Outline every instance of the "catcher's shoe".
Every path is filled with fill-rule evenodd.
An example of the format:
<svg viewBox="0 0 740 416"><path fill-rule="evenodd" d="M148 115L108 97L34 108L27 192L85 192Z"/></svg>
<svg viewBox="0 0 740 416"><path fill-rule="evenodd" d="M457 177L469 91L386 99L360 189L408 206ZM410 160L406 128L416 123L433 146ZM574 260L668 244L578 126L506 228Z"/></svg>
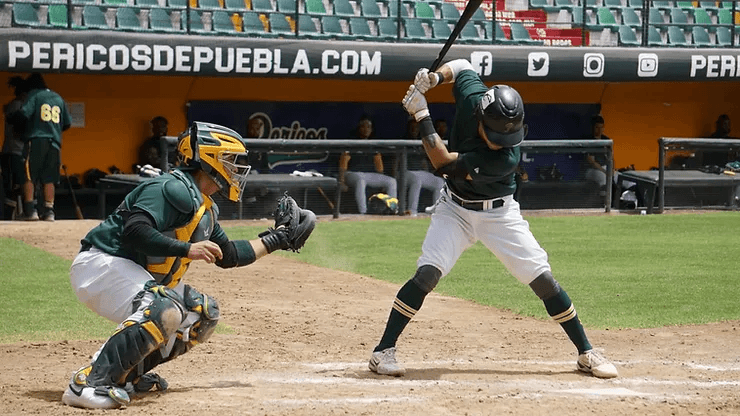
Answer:
<svg viewBox="0 0 740 416"><path fill-rule="evenodd" d="M152 390L163 391L167 390L168 386L167 381L156 373L147 373L140 377L133 385L133 390L136 392L147 392Z"/></svg>
<svg viewBox="0 0 740 416"><path fill-rule="evenodd" d="M592 349L580 354L577 361L577 366L580 371L591 374L596 377L601 378L613 378L618 377L618 371L614 365L600 353Z"/></svg>
<svg viewBox="0 0 740 416"><path fill-rule="evenodd" d="M41 220L45 221L54 222L55 220L55 214L53 209L49 209L41 216Z"/></svg>
<svg viewBox="0 0 740 416"><path fill-rule="evenodd" d="M26 221L39 221L39 216L37 211L35 210L22 218Z"/></svg>
<svg viewBox="0 0 740 416"><path fill-rule="evenodd" d="M129 396L123 388L108 386L97 386L99 387L88 386L86 379L92 367L86 366L75 372L69 384L62 397L62 402L67 405L76 407L94 409L111 409L118 408L131 402Z"/></svg>
<svg viewBox="0 0 740 416"><path fill-rule="evenodd" d="M374 372L381 375L398 376L403 376L405 373L405 369L398 365L395 356L395 346L381 351L373 352L372 356L369 362L369 369Z"/></svg>

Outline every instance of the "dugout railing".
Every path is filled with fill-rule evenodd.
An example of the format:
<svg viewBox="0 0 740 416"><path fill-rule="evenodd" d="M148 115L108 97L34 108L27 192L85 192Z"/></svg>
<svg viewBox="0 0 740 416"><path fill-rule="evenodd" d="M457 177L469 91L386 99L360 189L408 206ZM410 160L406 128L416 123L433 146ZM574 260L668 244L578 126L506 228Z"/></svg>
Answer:
<svg viewBox="0 0 740 416"><path fill-rule="evenodd" d="M694 138L663 138L658 139L659 157L658 169L643 171L629 171L620 173L620 179L636 182L638 186L638 191L642 193L645 203L646 213L654 213L657 201L657 213L663 213L666 208L666 188L684 188L693 189L711 187L718 187L727 190L723 204L702 204L698 206L688 206L682 205L671 208L738 209L738 202L740 182L740 175L722 167L716 172L709 171L703 166L695 166L690 168L668 169L667 152L674 151L685 151L689 152L710 150L731 152L740 150L740 139Z"/></svg>

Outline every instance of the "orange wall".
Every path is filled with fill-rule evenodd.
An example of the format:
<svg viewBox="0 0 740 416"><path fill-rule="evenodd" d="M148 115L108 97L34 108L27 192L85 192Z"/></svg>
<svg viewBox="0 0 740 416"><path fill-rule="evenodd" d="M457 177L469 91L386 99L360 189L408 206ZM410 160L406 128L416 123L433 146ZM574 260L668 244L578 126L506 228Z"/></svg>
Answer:
<svg viewBox="0 0 740 416"><path fill-rule="evenodd" d="M186 102L193 100L286 101L326 101L389 102L400 101L409 83L401 82L243 78L174 77L122 75L49 74L44 77L50 87L58 92L69 102L85 103L86 127L71 129L64 133L62 156L70 174L80 174L93 167L106 171L113 164L128 173L135 162L138 147L149 134L148 120L155 115L164 115L170 122L169 134L174 135L186 128ZM732 118L740 120L740 82L669 83L512 83L520 92L527 103L601 103L606 123L606 132L615 142L615 167L633 164L639 169L647 169L657 165L657 138L662 137L697 137L705 135L714 130L714 121L719 114L726 113ZM429 102L451 102L450 86L441 86L429 92ZM12 91L7 88L0 92L0 99L3 103L12 99ZM0 79L7 79L12 73L0 73Z"/></svg>

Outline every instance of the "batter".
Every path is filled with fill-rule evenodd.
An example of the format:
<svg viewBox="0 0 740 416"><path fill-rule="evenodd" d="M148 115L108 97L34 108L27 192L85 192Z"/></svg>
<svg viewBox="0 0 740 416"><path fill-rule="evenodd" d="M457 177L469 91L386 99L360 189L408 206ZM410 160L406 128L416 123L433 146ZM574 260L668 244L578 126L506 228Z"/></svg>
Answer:
<svg viewBox="0 0 740 416"><path fill-rule="evenodd" d="M528 285L543 302L548 313L563 329L578 350L577 369L600 378L618 377L617 369L600 353L593 349L569 297L552 275L547 255L532 234L527 221L522 218L519 205L513 198L516 187L515 171L520 159L520 145L527 132L522 98L516 90L506 85L497 85L489 90L467 60L459 59L443 64L436 73L420 69L402 102L405 110L420 123L423 146L437 172L445 178L445 188L435 207L417 264L416 273L397 293L380 343L374 349L369 365L370 370L383 375L402 376L405 372L395 358L397 340L408 323L420 309L427 294L433 290L441 278L448 274L463 252L478 241L483 243L521 283ZM424 94L431 88L443 83L453 83L456 112L447 149L435 131Z"/></svg>

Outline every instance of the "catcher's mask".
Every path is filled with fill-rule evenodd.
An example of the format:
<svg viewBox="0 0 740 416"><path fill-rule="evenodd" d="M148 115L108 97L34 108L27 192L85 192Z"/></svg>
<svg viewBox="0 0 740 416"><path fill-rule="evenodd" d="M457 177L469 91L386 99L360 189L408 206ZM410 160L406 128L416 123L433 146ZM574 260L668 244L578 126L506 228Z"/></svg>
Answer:
<svg viewBox="0 0 740 416"><path fill-rule="evenodd" d="M246 163L247 149L240 134L228 128L219 125L201 122L194 122L189 130L181 134L178 143L178 153L183 166L201 169L216 182L222 195L232 201L236 202L240 200L251 166L239 162Z"/></svg>
<svg viewBox="0 0 740 416"><path fill-rule="evenodd" d="M483 95L475 110L476 118L483 124L486 135L489 141L503 147L515 147L520 145L527 133L528 128L524 123L524 105L521 97L515 89L505 85L496 85Z"/></svg>

